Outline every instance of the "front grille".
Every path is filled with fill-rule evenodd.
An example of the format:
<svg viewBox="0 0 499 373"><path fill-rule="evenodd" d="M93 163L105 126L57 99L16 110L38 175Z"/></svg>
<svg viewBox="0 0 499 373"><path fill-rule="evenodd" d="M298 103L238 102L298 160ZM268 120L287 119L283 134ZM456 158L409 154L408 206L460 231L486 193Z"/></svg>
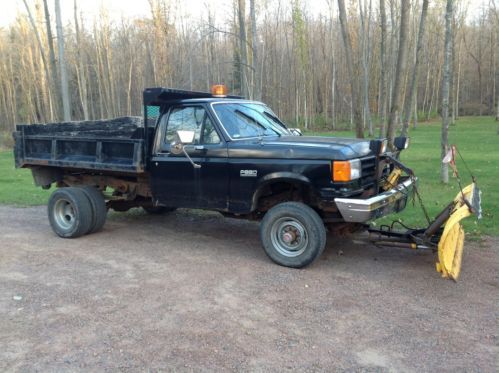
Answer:
<svg viewBox="0 0 499 373"><path fill-rule="evenodd" d="M370 188L374 186L376 182L376 156L371 156L369 157L361 158L361 167L362 171L361 176L361 186L365 189Z"/></svg>

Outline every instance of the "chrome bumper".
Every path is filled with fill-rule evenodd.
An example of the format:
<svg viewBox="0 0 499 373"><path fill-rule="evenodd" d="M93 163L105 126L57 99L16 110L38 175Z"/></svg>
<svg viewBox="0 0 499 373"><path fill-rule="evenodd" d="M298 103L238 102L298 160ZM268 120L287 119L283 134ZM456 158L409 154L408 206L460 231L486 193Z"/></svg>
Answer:
<svg viewBox="0 0 499 373"><path fill-rule="evenodd" d="M368 199L335 198L335 202L343 218L347 222L365 222L376 219L394 212L398 212L404 209L406 205L408 196L413 189L413 180L409 178L405 180L390 190L375 196Z"/></svg>

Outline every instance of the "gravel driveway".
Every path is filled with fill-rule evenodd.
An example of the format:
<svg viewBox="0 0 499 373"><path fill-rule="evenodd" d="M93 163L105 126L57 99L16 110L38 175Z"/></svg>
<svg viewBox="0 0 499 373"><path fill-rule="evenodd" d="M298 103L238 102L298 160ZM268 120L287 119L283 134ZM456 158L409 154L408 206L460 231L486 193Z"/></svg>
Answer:
<svg viewBox="0 0 499 373"><path fill-rule="evenodd" d="M482 242L468 242L459 283L440 279L435 271L433 254L400 249L383 249L364 244L361 236L340 241L330 236L323 257L306 269L294 270L275 265L266 257L259 243L257 223L222 218L219 214L182 210L163 216L148 216L139 211L111 214L102 232L72 240L57 238L49 228L45 207L21 208L0 207L0 371L208 370L213 371L344 371L470 371L493 372L498 371L499 238L487 238Z"/></svg>

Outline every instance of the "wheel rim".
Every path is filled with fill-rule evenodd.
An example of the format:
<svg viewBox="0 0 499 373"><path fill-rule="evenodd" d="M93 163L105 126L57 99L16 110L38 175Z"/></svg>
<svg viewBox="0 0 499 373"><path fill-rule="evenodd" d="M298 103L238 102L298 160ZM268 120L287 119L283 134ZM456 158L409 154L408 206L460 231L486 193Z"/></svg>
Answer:
<svg viewBox="0 0 499 373"><path fill-rule="evenodd" d="M70 201L62 199L60 199L54 204L53 215L54 219L57 225L64 230L68 230L74 226L76 220L75 216L76 216L74 207Z"/></svg>
<svg viewBox="0 0 499 373"><path fill-rule="evenodd" d="M308 243L308 236L307 231L303 224L297 219L290 217L284 217L279 219L272 225L271 234L271 240L274 247L281 255L288 257L295 257L301 255L306 250Z"/></svg>

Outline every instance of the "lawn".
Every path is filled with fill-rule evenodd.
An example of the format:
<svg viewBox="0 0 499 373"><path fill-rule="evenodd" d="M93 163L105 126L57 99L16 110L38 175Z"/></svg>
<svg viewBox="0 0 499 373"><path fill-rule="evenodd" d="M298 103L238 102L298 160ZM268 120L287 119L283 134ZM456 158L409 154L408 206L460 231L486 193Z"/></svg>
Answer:
<svg viewBox="0 0 499 373"><path fill-rule="evenodd" d="M13 155L11 151L2 151L0 155L0 204L8 204L21 206L38 205L46 204L50 191L41 189L40 187L35 187L31 173L31 171L26 169L15 169Z"/></svg>
<svg viewBox="0 0 499 373"><path fill-rule="evenodd" d="M482 191L483 220L477 221L472 218L468 218L465 223L467 232L477 236L481 233L499 235L499 197L499 144L498 125L492 118L484 117L460 118L456 125L450 128L450 143L456 144L464 158L476 177L478 184ZM458 185L455 179L451 177L450 183L445 185L440 182L440 150L439 146L440 138L440 122L421 124L418 129L411 131L411 145L409 149L403 152L401 159L405 164L413 169L419 178L419 188L430 215L434 216L454 198L458 191ZM11 152L0 152L0 203L24 206L45 204L50 192L34 186L30 171L22 169L15 169ZM418 205L409 204L405 211L397 215L393 215L383 221L398 219L411 226L420 226L425 224L425 219ZM470 181L470 177L462 161L458 159L457 165L461 175L463 186L467 185ZM328 132L319 134L329 136L354 136L348 132Z"/></svg>

